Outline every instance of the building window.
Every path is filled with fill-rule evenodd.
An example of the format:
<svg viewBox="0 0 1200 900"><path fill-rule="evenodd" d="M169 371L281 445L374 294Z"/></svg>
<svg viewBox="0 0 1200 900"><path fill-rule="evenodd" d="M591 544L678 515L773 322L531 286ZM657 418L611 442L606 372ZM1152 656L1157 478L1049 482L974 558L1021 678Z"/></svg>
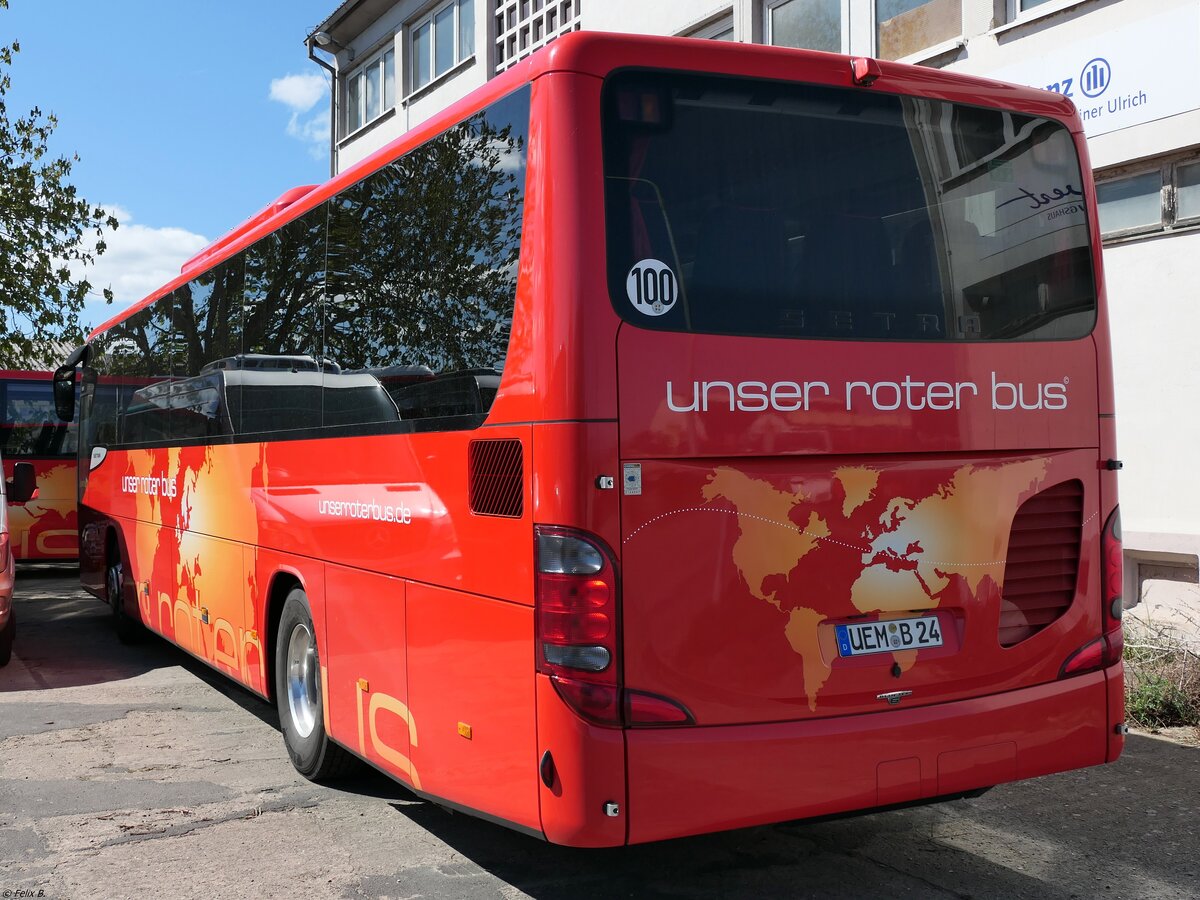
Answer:
<svg viewBox="0 0 1200 900"><path fill-rule="evenodd" d="M767 0L764 4L764 30L765 42L772 45L835 52L846 52L844 35L848 32L843 26L843 0Z"/></svg>
<svg viewBox="0 0 1200 900"><path fill-rule="evenodd" d="M458 64L474 55L475 22L474 17L474 0L452 0L433 9L430 14L410 25L412 70L412 91L418 90L444 74Z"/></svg>
<svg viewBox="0 0 1200 900"><path fill-rule="evenodd" d="M395 106L395 51L390 47L376 55L352 73L347 79L346 118L346 133L353 133Z"/></svg>
<svg viewBox="0 0 1200 900"><path fill-rule="evenodd" d="M1097 185L1098 204L1101 230L1105 234L1156 229L1163 225L1163 213L1161 197L1162 175L1160 171L1156 171L1117 179Z"/></svg>
<svg viewBox="0 0 1200 900"><path fill-rule="evenodd" d="M1200 162L1193 154L1190 159L1167 159L1153 169L1131 172L1123 171L1113 177L1099 176L1097 191L1100 228L1106 242L1151 233L1200 227Z"/></svg>
<svg viewBox="0 0 1200 900"><path fill-rule="evenodd" d="M495 28L495 73L503 71L562 34L581 29L581 0L490 0Z"/></svg>
<svg viewBox="0 0 1200 900"><path fill-rule="evenodd" d="M1176 221L1195 219L1200 219L1200 161L1179 165L1176 169L1175 187L1176 193Z"/></svg>
<svg viewBox="0 0 1200 900"><path fill-rule="evenodd" d="M891 60L907 57L956 38L962 34L962 0L876 0L877 56Z"/></svg>
<svg viewBox="0 0 1200 900"><path fill-rule="evenodd" d="M1076 0L1007 0L1008 6L1008 21L1014 21L1026 14L1034 11L1043 6L1049 4L1053 8L1062 7ZM1052 10L1046 9L1038 12L1048 12Z"/></svg>
<svg viewBox="0 0 1200 900"><path fill-rule="evenodd" d="M702 27L689 32L686 36L694 38L731 41L735 40L734 22L732 13L728 13Z"/></svg>

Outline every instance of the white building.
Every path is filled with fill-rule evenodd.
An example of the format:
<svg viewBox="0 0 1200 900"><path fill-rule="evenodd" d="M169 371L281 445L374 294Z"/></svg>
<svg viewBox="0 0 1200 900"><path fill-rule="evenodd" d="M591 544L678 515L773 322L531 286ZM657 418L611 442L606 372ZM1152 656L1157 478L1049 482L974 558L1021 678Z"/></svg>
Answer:
<svg viewBox="0 0 1200 900"><path fill-rule="evenodd" d="M1182 339L1200 331L1200 95L1191 90L1184 63L1200 57L1200 0L657 0L346 0L309 37L310 56L336 71L332 166L340 172L564 32L582 29L680 35L822 49L938 67L1059 90L1074 99L1084 119L1099 190L1114 344L1120 452L1124 463L1121 502L1127 562L1127 604L1144 578L1195 583L1200 549L1200 477L1189 475L1187 446L1200 446L1200 416L1192 414L1191 401L1200 397L1200 363ZM1188 583L1155 587L1200 611L1200 590Z"/></svg>

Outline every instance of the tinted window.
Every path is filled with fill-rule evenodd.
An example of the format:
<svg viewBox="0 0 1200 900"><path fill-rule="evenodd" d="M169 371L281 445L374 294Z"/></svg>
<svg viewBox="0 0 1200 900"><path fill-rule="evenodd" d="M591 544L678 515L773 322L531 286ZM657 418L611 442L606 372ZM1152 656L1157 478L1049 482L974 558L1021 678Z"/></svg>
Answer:
<svg viewBox="0 0 1200 900"><path fill-rule="evenodd" d="M238 414L233 427L241 434L261 434L320 428L322 404L319 370L322 356L322 309L325 291L327 209L324 204L252 246L245 255L242 358L227 364L230 371L244 372L246 377L229 375L229 403Z"/></svg>
<svg viewBox="0 0 1200 900"><path fill-rule="evenodd" d="M528 122L528 89L524 89L452 128L343 193L333 201L330 214L329 281L325 321L325 356L343 374L373 375L385 388L402 420L438 419L415 427L472 427L488 412L504 362L513 313L522 219ZM327 404L358 403L354 391L339 390L326 393ZM326 373L326 385L336 384L340 375ZM388 414L383 408L368 404L383 418ZM327 408L331 422L340 412Z"/></svg>
<svg viewBox="0 0 1200 900"><path fill-rule="evenodd" d="M96 387L85 399L90 445L224 440L472 428L482 423L496 394L511 329L522 221L529 104L527 87L450 129L248 248L243 254L202 275L97 338L85 382Z"/></svg>
<svg viewBox="0 0 1200 900"><path fill-rule="evenodd" d="M606 88L604 132L609 278L613 302L624 317L644 328L726 334L892 340L1062 339L1084 336L1095 322L1095 291L1082 179L1073 141L1064 127L1050 120L923 99L827 87L667 74L627 73L611 78Z"/></svg>
<svg viewBox="0 0 1200 900"><path fill-rule="evenodd" d="M172 394L172 438L176 441L211 438L229 435L237 429L231 417L222 379L210 371L214 362L235 358L242 353L242 299L244 259L240 256L196 278L174 293L174 334L178 352L175 361L176 382Z"/></svg>
<svg viewBox="0 0 1200 900"><path fill-rule="evenodd" d="M0 410L3 416L0 420L0 453L7 458L71 456L75 454L77 433L74 426L60 421L54 409L51 382L47 380L12 380L0 383Z"/></svg>
<svg viewBox="0 0 1200 900"><path fill-rule="evenodd" d="M106 334L101 348L105 355L105 369L112 377L112 388L116 401L115 443L122 444L156 443L170 441L170 389L176 347L172 335L172 296L168 295L149 307L131 316Z"/></svg>

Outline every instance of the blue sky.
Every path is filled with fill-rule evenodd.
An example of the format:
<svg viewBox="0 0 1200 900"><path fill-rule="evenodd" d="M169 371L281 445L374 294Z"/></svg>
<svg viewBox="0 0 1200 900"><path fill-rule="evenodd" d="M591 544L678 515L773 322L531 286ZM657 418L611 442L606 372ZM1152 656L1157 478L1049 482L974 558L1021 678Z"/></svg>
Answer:
<svg viewBox="0 0 1200 900"><path fill-rule="evenodd" d="M87 275L94 285L111 285L118 298L112 307L90 303L87 320L93 325L172 278L183 260L295 185L322 182L328 177L328 89L323 70L308 60L303 38L339 5L340 0L209 0L203 4L149 0L10 0L10 9L0 11L0 43L20 42L7 99L10 118L25 114L35 105L60 119L51 147L56 154L80 154L71 179L84 198L114 210L122 225L109 241L110 249Z"/></svg>

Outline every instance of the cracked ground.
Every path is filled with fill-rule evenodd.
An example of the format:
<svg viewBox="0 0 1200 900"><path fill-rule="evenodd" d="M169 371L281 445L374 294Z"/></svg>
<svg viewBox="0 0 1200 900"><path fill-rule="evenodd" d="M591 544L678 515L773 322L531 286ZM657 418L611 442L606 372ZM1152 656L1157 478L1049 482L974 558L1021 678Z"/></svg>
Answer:
<svg viewBox="0 0 1200 900"><path fill-rule="evenodd" d="M832 821L786 824L618 850L583 851L558 848L424 802L373 771L332 787L313 786L295 773L287 759L273 709L155 637L131 648L117 643L105 607L79 590L73 570L50 567L19 572L17 608L19 627L14 661L0 672L0 892L26 890L52 898L186 898L225 895L264 897L599 898L860 898L1200 898L1200 748L1133 734L1120 763L1002 787L974 800Z"/></svg>

